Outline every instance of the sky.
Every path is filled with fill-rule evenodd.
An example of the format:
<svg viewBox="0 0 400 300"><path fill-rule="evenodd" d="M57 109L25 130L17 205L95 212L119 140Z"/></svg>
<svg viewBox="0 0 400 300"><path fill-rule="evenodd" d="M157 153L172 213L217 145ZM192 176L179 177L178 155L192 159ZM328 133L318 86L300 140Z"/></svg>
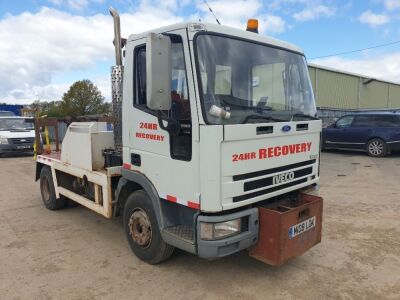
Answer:
<svg viewBox="0 0 400 300"><path fill-rule="evenodd" d="M23 104L28 104L36 100L59 100L73 82L84 79L89 79L97 85L108 101L111 97L110 76L110 66L114 64L113 35L112 19L107 10L110 5L117 9L121 16L122 37L127 37L128 35L183 21L199 21L215 23L215 19L209 11L203 0L117 0L113 1L101 0L0 0L0 102ZM346 54L334 54L400 41L400 0L251 0L207 0L220 22L224 25L245 29L247 19L256 17L259 21L260 34L267 35L295 44L303 49L309 62L400 83L400 42L387 46Z"/></svg>

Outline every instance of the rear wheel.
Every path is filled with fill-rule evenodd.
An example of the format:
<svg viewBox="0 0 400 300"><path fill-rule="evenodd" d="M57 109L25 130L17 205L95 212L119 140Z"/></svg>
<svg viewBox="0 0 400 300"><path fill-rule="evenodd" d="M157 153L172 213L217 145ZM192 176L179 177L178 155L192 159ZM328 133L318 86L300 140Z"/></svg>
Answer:
<svg viewBox="0 0 400 300"><path fill-rule="evenodd" d="M370 140L367 145L367 149L368 155L372 156L373 157L384 157L387 153L387 147L386 142L381 139L377 138L373 138L375 139Z"/></svg>
<svg viewBox="0 0 400 300"><path fill-rule="evenodd" d="M57 210L66 207L67 203L66 199L63 197L61 197L57 199L56 197L53 180L52 175L50 168L46 166L42 168L40 176L40 188L43 202L46 208L50 210Z"/></svg>
<svg viewBox="0 0 400 300"><path fill-rule="evenodd" d="M163 241L159 228L153 206L147 194L143 190L139 190L132 193L128 198L124 208L123 218L125 231L130 247L137 257L150 264L157 264L167 259L172 255L174 248Z"/></svg>

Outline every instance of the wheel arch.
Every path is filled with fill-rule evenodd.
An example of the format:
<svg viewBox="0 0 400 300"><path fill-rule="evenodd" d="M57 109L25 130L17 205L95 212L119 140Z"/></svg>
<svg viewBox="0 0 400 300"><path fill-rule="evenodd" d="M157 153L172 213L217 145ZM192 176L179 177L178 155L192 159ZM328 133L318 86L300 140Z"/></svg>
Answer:
<svg viewBox="0 0 400 300"><path fill-rule="evenodd" d="M119 208L122 212L128 197L132 192L143 189L148 195L151 200L158 223L160 229L164 227L163 224L164 224L162 216L161 209L160 199L158 194L154 186L148 178L144 175L140 173L128 170L123 169L121 173L122 173L122 178L119 180L115 196Z"/></svg>
<svg viewBox="0 0 400 300"><path fill-rule="evenodd" d="M383 137L379 135L370 135L372 136L368 137L366 145L367 144L372 140L375 139L380 139L384 141L386 143L387 143L386 139Z"/></svg>
<svg viewBox="0 0 400 300"><path fill-rule="evenodd" d="M35 182L39 180L40 178L41 171L43 167L48 166L42 163L38 162L36 164Z"/></svg>

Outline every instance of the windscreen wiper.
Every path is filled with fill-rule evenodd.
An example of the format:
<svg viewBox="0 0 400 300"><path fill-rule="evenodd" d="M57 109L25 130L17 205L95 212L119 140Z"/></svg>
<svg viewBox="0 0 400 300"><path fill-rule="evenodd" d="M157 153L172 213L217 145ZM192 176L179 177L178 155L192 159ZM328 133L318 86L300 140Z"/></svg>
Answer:
<svg viewBox="0 0 400 300"><path fill-rule="evenodd" d="M294 121L292 120L296 117L299 117L304 118L310 120L319 120L319 118L308 115L301 113L296 113L291 116L291 120L289 121Z"/></svg>
<svg viewBox="0 0 400 300"><path fill-rule="evenodd" d="M271 116L267 116L261 115L252 114L254 115L250 115L246 116L242 122L242 124L246 124L250 119L262 119L270 121L276 121L281 122L286 120L279 119Z"/></svg>

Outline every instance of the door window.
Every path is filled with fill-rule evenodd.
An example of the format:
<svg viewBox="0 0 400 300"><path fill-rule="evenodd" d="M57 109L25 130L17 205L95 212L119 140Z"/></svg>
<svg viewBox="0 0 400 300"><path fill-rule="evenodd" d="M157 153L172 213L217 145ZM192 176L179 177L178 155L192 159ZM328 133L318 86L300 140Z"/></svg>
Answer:
<svg viewBox="0 0 400 300"><path fill-rule="evenodd" d="M178 136L170 136L171 148L171 157L176 159L187 160L191 160L191 113L186 72L182 39L179 35L169 35L172 41L171 50L171 64L172 68L171 79L171 98L172 102L170 111L164 111L170 118L179 122L181 129ZM147 107L146 82L146 49L145 45L136 47L134 55L135 58L134 71L135 76L134 81L135 92L134 101L134 106L151 114L157 115L157 111L152 110Z"/></svg>
<svg viewBox="0 0 400 300"><path fill-rule="evenodd" d="M354 122L352 126L363 127L368 127L373 125L373 121L372 116L360 115L361 116L356 116Z"/></svg>
<svg viewBox="0 0 400 300"><path fill-rule="evenodd" d="M347 116L343 117L336 122L336 127L339 128L345 128L351 126L352 122L353 122L354 116Z"/></svg>

